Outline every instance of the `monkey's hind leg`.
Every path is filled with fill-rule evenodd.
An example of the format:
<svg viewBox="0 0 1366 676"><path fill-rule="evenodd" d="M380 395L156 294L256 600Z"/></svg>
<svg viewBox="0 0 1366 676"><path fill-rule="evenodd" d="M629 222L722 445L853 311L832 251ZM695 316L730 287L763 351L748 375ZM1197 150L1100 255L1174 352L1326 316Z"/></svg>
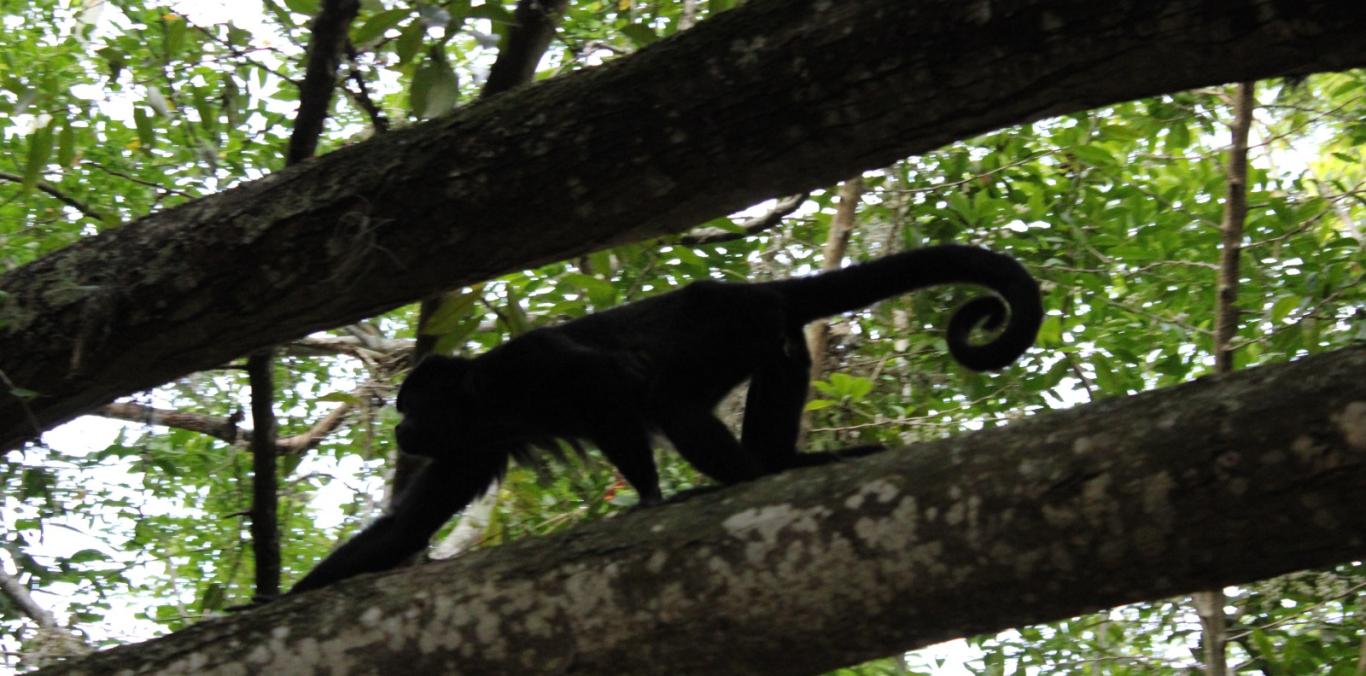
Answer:
<svg viewBox="0 0 1366 676"><path fill-rule="evenodd" d="M758 458L746 451L720 420L709 411L672 411L660 419L660 430L673 444L676 450L697 469L709 477L723 484L732 484L753 480L764 474L764 468Z"/></svg>

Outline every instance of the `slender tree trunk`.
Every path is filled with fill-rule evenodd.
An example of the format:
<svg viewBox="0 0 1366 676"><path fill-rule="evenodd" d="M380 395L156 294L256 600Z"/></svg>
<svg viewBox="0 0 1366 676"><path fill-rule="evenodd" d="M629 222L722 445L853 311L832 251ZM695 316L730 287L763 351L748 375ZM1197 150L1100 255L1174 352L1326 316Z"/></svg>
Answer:
<svg viewBox="0 0 1366 676"><path fill-rule="evenodd" d="M281 577L281 560L278 515L277 423L273 405L275 392L273 378L274 348L266 348L249 355L247 362L253 424L251 443L253 459L252 505L250 513L255 576L254 600L258 602L268 601L279 596ZM300 87L300 104L296 113L286 159L286 165L298 164L314 154L337 85L336 75L347 41L347 32L359 9L359 0L326 0L312 27L305 78Z"/></svg>
<svg viewBox="0 0 1366 676"><path fill-rule="evenodd" d="M861 176L855 176L843 182L838 193L839 202L829 228L823 251L822 272L840 268L846 254L851 233L856 224L857 206L864 189ZM808 324L805 330L808 349L811 357L810 373L812 378L820 378L824 373L829 334L829 319L822 318ZM804 412L797 445L804 444L810 425L810 414Z"/></svg>
<svg viewBox="0 0 1366 676"><path fill-rule="evenodd" d="M278 528L278 487L276 433L276 422L273 410L273 349L266 349L251 355L247 362L253 422L252 441L253 472L252 491L253 500L250 515L255 577L254 600L258 602L270 601L278 596L280 587L280 544Z"/></svg>
<svg viewBox="0 0 1366 676"><path fill-rule="evenodd" d="M1230 345L1237 332L1239 312L1236 301L1239 287L1239 261L1247 209L1248 140L1254 104L1254 83L1244 82L1236 87L1232 136L1227 168L1227 191L1222 224L1221 258L1218 275L1214 343L1215 371L1221 375L1233 372L1233 351ZM1221 589L1194 593L1194 605L1201 619L1206 673L1212 676L1226 675L1227 619L1224 612L1225 598Z"/></svg>
<svg viewBox="0 0 1366 676"><path fill-rule="evenodd" d="M1240 255L1247 210L1248 141L1254 104L1253 83L1246 82L1237 85L1234 106L1234 120L1231 126L1232 138L1227 167L1227 192L1221 228L1221 256L1217 286L1216 317L1214 340L1215 372L1223 374L1233 371L1233 351L1230 346L1238 328L1239 310L1236 303L1239 287Z"/></svg>

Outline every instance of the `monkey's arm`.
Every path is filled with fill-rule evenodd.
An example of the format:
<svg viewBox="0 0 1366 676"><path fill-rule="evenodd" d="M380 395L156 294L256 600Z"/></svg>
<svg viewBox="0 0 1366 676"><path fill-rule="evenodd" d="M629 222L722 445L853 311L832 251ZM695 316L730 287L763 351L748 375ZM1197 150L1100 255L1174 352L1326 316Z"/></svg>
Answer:
<svg viewBox="0 0 1366 676"><path fill-rule="evenodd" d="M506 453L493 453L498 461L485 467L458 466L448 461L434 460L396 496L390 511L329 555L291 589L289 594L320 588L359 574L391 569L425 548L431 536L453 515L485 492L502 473L506 465Z"/></svg>

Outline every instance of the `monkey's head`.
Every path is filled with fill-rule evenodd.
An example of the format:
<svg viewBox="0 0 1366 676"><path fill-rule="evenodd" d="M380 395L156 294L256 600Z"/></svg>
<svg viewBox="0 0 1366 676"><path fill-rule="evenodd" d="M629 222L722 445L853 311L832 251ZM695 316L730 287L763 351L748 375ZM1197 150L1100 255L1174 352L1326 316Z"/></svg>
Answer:
<svg viewBox="0 0 1366 676"><path fill-rule="evenodd" d="M525 441L516 438L516 426L501 419L500 412L491 410L483 403L486 399L477 381L475 364L469 359L432 355L422 359L399 388L396 405L403 418L394 431L402 451L435 459L461 457L478 452L502 452L520 445Z"/></svg>

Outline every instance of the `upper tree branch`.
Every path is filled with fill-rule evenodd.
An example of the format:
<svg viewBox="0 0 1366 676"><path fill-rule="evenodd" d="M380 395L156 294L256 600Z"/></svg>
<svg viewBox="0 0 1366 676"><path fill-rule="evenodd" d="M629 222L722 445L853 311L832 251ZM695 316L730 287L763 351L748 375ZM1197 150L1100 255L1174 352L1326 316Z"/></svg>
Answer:
<svg viewBox="0 0 1366 676"><path fill-rule="evenodd" d="M1039 0L931 4L896 0L753 0L611 63L488 98L435 121L384 134L274 175L101 233L0 276L0 371L36 399L0 392L0 449L34 436L26 409L47 427L109 400L307 333L363 318L439 291L617 243L679 231L779 194L797 193L993 128L1165 91L1366 64L1366 3L1333 1L1218 3L1202 0L1097 5L1090 0ZM73 353L82 355L82 370L70 369Z"/></svg>

